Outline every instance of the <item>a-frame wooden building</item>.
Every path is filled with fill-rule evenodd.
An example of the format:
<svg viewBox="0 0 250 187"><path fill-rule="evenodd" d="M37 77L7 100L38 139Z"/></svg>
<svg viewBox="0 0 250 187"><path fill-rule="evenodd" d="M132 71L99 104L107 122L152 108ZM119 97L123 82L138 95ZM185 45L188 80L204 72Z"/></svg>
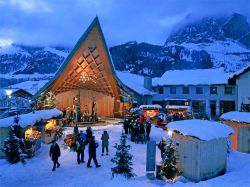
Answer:
<svg viewBox="0 0 250 187"><path fill-rule="evenodd" d="M112 60L103 35L98 18L96 17L86 31L79 40L61 66L55 75L35 96L35 99L51 91L55 95L57 103L57 107L62 110L64 110L69 107L72 108L73 104L73 97L80 93L81 103L81 111L83 111L86 106L90 111L91 105L91 100L94 98L96 102L97 116L112 116L122 112L121 97L121 92L124 93L124 89L122 92L121 90L123 86L121 82L117 77L113 65Z"/></svg>

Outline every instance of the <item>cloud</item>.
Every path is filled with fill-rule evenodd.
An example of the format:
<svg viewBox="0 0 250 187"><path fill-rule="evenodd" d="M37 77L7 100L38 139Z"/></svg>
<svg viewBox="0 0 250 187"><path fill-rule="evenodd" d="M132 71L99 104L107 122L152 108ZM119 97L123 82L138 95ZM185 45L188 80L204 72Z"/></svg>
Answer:
<svg viewBox="0 0 250 187"><path fill-rule="evenodd" d="M73 46L86 29L94 17L98 15L107 41L109 46L120 44L131 40L142 41L155 44L163 44L171 30L175 27L189 14L191 14L198 18L203 16L223 14L230 14L234 12L238 12L246 15L249 20L250 16L249 10L250 1L246 0L154 0L142 0L138 1L130 0L93 0L4 0L0 0L0 10L1 14L0 23L0 38L13 41L17 43L21 43L33 45L66 45Z"/></svg>

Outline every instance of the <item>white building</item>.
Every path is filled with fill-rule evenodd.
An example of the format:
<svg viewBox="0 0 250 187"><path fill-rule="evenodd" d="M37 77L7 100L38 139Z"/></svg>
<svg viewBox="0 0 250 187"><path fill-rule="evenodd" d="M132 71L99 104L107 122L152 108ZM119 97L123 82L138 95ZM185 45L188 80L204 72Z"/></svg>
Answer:
<svg viewBox="0 0 250 187"><path fill-rule="evenodd" d="M209 116L218 116L223 113L230 111L235 110L235 99L236 91L234 85L229 85L228 81L230 74L224 72L223 67L218 69L206 69L184 70L178 70L168 71L163 74L162 77L153 79L153 91L157 92L157 94L154 94L152 99L153 103L162 105L164 108L168 104L167 102L171 101L173 105L179 101L185 100L189 101L189 105L190 105L194 113L200 113L205 114Z"/></svg>
<svg viewBox="0 0 250 187"><path fill-rule="evenodd" d="M247 67L235 73L231 77L230 81L231 83L236 85L236 101L236 110L249 111L250 113L250 66Z"/></svg>

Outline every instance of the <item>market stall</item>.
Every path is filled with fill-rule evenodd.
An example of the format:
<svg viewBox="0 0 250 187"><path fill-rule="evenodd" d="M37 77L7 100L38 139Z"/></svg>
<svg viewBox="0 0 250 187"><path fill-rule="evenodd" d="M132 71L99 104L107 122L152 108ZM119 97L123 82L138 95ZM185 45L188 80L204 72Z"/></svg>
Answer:
<svg viewBox="0 0 250 187"><path fill-rule="evenodd" d="M34 126L29 128L24 132L25 142L26 147L29 151L28 152L29 156L33 157L35 153L41 146L41 131L40 133L37 129L36 131L36 126L35 128Z"/></svg>
<svg viewBox="0 0 250 187"><path fill-rule="evenodd" d="M56 139L56 135L59 131L61 127L59 121L59 119L50 119L46 121L44 128L42 128L42 141L46 144L53 142L51 141L55 139Z"/></svg>
<svg viewBox="0 0 250 187"><path fill-rule="evenodd" d="M250 153L250 112L242 112L234 111L232 112L224 113L220 118L222 122L223 123L227 125L232 127L234 130L234 134L230 136L230 139L232 143L232 148L241 152Z"/></svg>
<svg viewBox="0 0 250 187"><path fill-rule="evenodd" d="M142 105L138 108L141 109L144 116L145 117L149 116L151 118L157 117L159 113L159 111L162 107L160 105L156 104L152 105Z"/></svg>

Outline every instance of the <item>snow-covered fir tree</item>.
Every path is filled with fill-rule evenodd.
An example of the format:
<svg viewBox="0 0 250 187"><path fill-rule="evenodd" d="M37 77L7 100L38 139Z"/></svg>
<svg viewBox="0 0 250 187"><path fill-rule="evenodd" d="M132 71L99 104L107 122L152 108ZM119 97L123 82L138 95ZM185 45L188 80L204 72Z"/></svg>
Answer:
<svg viewBox="0 0 250 187"><path fill-rule="evenodd" d="M18 137L19 132L18 131L20 128L16 125L10 127L9 136L4 142L4 146L3 151L6 155L8 161L13 164L14 163L16 163L20 161L24 163L25 161L24 156L25 158L24 147L23 139Z"/></svg>
<svg viewBox="0 0 250 187"><path fill-rule="evenodd" d="M132 162L132 157L134 157L130 154L129 153L131 146L126 144L126 139L127 137L123 132L120 138L120 145L119 145L116 143L114 147L117 150L115 156L111 161L112 162L117 165L113 168L111 168L113 178L115 174L116 175L121 175L128 179L133 177L136 175L133 173L133 169L132 167L133 163Z"/></svg>
<svg viewBox="0 0 250 187"><path fill-rule="evenodd" d="M179 172L177 167L176 166L177 157L177 153L173 140L170 138L166 146L165 152L163 156L163 158L161 164L161 172L162 176L164 176L168 179L172 179L177 176Z"/></svg>

